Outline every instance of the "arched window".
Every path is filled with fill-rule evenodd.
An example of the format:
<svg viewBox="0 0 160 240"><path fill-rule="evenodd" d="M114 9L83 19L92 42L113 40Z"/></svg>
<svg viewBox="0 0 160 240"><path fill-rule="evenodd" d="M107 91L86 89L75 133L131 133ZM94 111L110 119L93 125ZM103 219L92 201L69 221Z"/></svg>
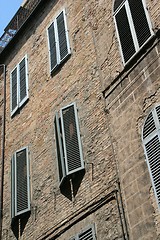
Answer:
<svg viewBox="0 0 160 240"><path fill-rule="evenodd" d="M148 13L144 0L115 0L113 8L115 24L116 26L117 35L120 47L123 63L126 64L144 45L152 36L154 34L151 27L151 23L149 19Z"/></svg>
<svg viewBox="0 0 160 240"><path fill-rule="evenodd" d="M150 175L152 182L153 187L158 204L160 207L160 106L157 106L150 112L145 121L143 129L142 137L143 145L145 153L147 163Z"/></svg>

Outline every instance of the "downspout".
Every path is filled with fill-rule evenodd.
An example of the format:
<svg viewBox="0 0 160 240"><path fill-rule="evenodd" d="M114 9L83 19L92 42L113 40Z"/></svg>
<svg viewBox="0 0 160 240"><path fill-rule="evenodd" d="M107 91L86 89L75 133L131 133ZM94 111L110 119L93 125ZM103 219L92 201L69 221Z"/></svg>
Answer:
<svg viewBox="0 0 160 240"><path fill-rule="evenodd" d="M5 127L6 111L6 66L4 64L0 64L0 67L3 67L3 98L3 111L2 128L2 147L1 152L2 156L1 163L1 175L0 192L0 240L2 239L2 227L3 211L3 195L4 187L3 189L4 181L4 166L5 150Z"/></svg>

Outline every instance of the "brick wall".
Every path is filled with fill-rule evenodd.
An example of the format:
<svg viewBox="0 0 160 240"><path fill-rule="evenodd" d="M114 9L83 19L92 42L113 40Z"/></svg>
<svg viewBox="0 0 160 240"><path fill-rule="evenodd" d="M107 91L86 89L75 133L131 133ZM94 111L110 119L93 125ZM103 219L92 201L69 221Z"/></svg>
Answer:
<svg viewBox="0 0 160 240"><path fill-rule="evenodd" d="M96 225L96 229L99 239L115 239L115 236L120 239L122 235L122 230L120 226L120 218L115 194L116 184L116 168L112 148L105 115L103 99L97 66L96 57L96 51L91 27L86 15L87 5L84 7L81 1L57 1L59 2L50 1L40 13L36 15L32 23L28 25L6 59L7 75L6 144L4 191L4 204L3 239L6 235L9 239L14 239L20 235L25 239L40 239L49 234L45 239L49 239L53 237L56 239L68 239L73 236L87 226L93 223ZM78 109L78 114L85 166L85 174L81 181L77 193L74 198L70 199L59 189L57 162L55 143L54 120L55 112L72 102L76 102ZM11 156L17 150L25 146L29 146L29 152L31 175L31 215L18 221L14 221L11 228L10 200L11 192ZM49 70L48 42L46 30L54 18L63 8L66 8L69 36L72 54L70 58L51 76ZM29 100L12 118L10 114L10 73L26 53L28 57L29 83ZM71 192L71 185L67 185L65 191Z"/></svg>

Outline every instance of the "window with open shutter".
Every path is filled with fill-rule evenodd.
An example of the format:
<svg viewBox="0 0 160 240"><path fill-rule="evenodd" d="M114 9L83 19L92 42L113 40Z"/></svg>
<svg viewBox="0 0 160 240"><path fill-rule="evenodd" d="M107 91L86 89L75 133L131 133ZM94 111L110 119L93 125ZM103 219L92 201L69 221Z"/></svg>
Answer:
<svg viewBox="0 0 160 240"><path fill-rule="evenodd" d="M20 107L25 103L29 96L28 91L28 69L27 60L27 56L25 56L22 60L11 73L11 111L11 115L13 115L17 110Z"/></svg>
<svg viewBox="0 0 160 240"><path fill-rule="evenodd" d="M123 63L126 64L143 46L153 35L153 33L146 6L144 2L144 0L137 0L136 2L133 0L115 0L114 3L114 18L120 47Z"/></svg>
<svg viewBox="0 0 160 240"><path fill-rule="evenodd" d="M88 227L81 232L77 234L77 235L70 239L71 240L96 240L95 227L96 226L92 225Z"/></svg>
<svg viewBox="0 0 160 240"><path fill-rule="evenodd" d="M61 63L71 54L70 49L68 33L65 10L63 10L55 19L49 27L48 30L48 43L49 47L50 65L50 70L51 72Z"/></svg>
<svg viewBox="0 0 160 240"><path fill-rule="evenodd" d="M59 170L60 181L66 176L70 175L84 169L84 164L82 152L82 148L81 143L79 126L78 119L77 108L75 103L73 103L65 107L60 110L60 116L59 118L57 114L54 121L55 129L55 134L56 142L57 154Z"/></svg>
<svg viewBox="0 0 160 240"><path fill-rule="evenodd" d="M12 190L12 202L11 200L12 206L12 218L22 214L26 212L30 211L30 182L29 165L28 148L26 147L22 149L21 149L14 153L13 157L12 158L12 175L11 179L12 183L11 182Z"/></svg>
<svg viewBox="0 0 160 240"><path fill-rule="evenodd" d="M153 187L158 204L160 207L160 106L158 106L152 110L147 117L144 124L142 137L143 141L143 145L145 153L147 163L150 175L152 182Z"/></svg>
<svg viewBox="0 0 160 240"><path fill-rule="evenodd" d="M60 120L58 114L57 112L54 120L55 132L56 145L57 153L58 166L59 172L59 180L61 183L66 175L66 173L64 161L64 156L63 145L61 129L61 125Z"/></svg>

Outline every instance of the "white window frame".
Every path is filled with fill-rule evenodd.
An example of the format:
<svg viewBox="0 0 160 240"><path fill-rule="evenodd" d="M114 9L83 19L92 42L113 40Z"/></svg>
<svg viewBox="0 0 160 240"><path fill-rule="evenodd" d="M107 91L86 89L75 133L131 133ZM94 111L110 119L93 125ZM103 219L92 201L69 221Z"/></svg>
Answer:
<svg viewBox="0 0 160 240"><path fill-rule="evenodd" d="M29 92L28 75L29 75L28 72L28 58L27 53L16 66L11 72L10 75L10 93L11 99L10 97L11 101L10 99L11 104L10 106L11 116L13 116L16 111L24 104L29 97ZM25 69L26 77L25 75L26 85L26 95L24 99L20 100L20 66L21 62L25 59ZM13 110L12 107L12 73L13 73L16 68L17 70L17 105Z"/></svg>
<svg viewBox="0 0 160 240"><path fill-rule="evenodd" d="M14 153L12 159L12 183L11 181L12 187L12 214L11 212L12 218L13 218L22 214L26 212L30 211L31 207L31 195L30 190L31 192L30 183L30 170L29 155L29 151L28 146L27 146L20 149L15 152ZM17 176L16 172L17 166L16 154L24 150L26 150L26 154L27 170L26 168L27 176L27 182L28 204L28 208L21 211L18 211L17 208Z"/></svg>
<svg viewBox="0 0 160 240"><path fill-rule="evenodd" d="M71 50L69 40L69 36L68 32L69 32L67 24L66 14L66 10L64 9L61 11L60 11L58 15L53 19L51 23L47 28L47 32L48 46L49 59L50 73L51 73L64 61L65 61L66 58L71 54ZM62 13L63 13L65 29L66 34L66 38L68 54L62 59L60 59L60 50L58 34L57 24L57 20L58 16ZM51 59L50 48L50 44L48 31L49 27L53 24L54 24L55 37L56 47L56 52L57 66L56 64L53 69L51 66Z"/></svg>
<svg viewBox="0 0 160 240"><path fill-rule="evenodd" d="M65 128L64 126L63 117L62 113L63 109L65 109L71 106L74 106L75 119L76 125L77 135L79 147L81 163L81 167L77 168L77 171L79 171L83 169L84 169L84 163L83 159L82 146L80 136L80 132L78 120L77 110L76 103L73 103L69 105L64 107L64 108L61 108L60 113L62 128L62 132L64 148L64 155L66 170L66 174L69 175L75 172L75 170L69 171L68 167L67 156L67 148L65 142L66 144L65 137Z"/></svg>
<svg viewBox="0 0 160 240"><path fill-rule="evenodd" d="M59 169L58 158L57 149L56 152L57 161L58 175L60 185L66 177L72 175L72 174L84 169L85 167L83 156L82 145L80 134L79 122L78 120L77 107L75 102L74 102L60 109L60 113L59 115L56 111L55 119L57 130L59 133L57 137L58 137L60 154L60 158L62 170L62 179L60 179ZM76 125L77 134L79 149L80 158L81 166L75 170L69 171L68 167L67 156L67 148L65 142L65 133L64 131L65 127L64 127L62 111L66 109L71 106L75 107L74 108L74 113ZM61 132L60 134L60 129L58 121L60 121L61 125ZM56 141L56 150L58 146ZM63 148L62 150L62 146L63 144ZM56 129L55 130L56 132Z"/></svg>
<svg viewBox="0 0 160 240"><path fill-rule="evenodd" d="M152 24L150 18L145 1L143 0L142 1L143 6L144 10L147 20L148 26L151 32L151 36L148 39L141 47L139 46L137 36L134 25L128 0L124 0L116 10L115 13L113 9L113 14L116 31L116 35L119 43L119 48L122 59L123 65L127 65L134 57L143 47L143 46L147 44L148 41L152 38L154 34ZM135 52L131 58L126 62L125 61L123 54L123 52L119 35L118 30L116 19L115 17L117 13L121 10L122 6L123 8L125 5L125 8L129 24L132 37L135 49ZM113 5L114 7L114 4Z"/></svg>

